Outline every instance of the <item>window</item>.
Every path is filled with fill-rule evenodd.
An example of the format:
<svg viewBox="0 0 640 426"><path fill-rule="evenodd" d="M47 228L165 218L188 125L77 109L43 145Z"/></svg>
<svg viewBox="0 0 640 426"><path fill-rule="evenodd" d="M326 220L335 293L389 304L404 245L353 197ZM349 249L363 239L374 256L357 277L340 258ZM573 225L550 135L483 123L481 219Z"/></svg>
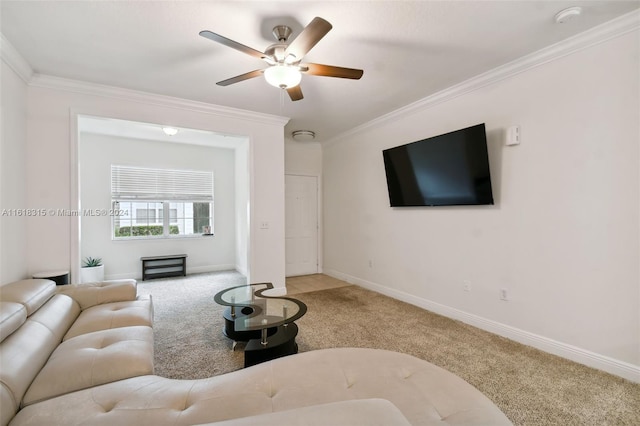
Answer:
<svg viewBox="0 0 640 426"><path fill-rule="evenodd" d="M213 174L209 172L142 168L112 165L111 169L113 209L118 213L113 215L113 229L112 238L117 239L144 238L167 238L179 236L191 236L212 232L213 226Z"/></svg>
<svg viewBox="0 0 640 426"><path fill-rule="evenodd" d="M157 224L156 219L158 217L162 218L162 204L158 203L132 203L135 209L135 223L138 225L144 225ZM162 221L159 223L162 224Z"/></svg>

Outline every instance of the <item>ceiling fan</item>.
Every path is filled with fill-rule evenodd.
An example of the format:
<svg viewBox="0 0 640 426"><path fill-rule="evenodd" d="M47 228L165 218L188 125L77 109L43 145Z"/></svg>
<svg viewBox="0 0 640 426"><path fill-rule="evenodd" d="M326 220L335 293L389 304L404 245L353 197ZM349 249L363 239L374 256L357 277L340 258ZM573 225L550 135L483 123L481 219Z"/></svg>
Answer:
<svg viewBox="0 0 640 426"><path fill-rule="evenodd" d="M361 79L364 70L311 63L301 63L303 57L333 28L330 23L319 17L315 17L292 42L287 43L292 31L290 27L283 25L274 26L273 33L278 42L271 45L263 52L254 49L220 35L207 30L200 31L199 35L265 61L269 66L263 69L254 70L216 83L221 86L226 86L263 75L269 84L286 90L293 102L304 98L299 84L302 74L353 79Z"/></svg>

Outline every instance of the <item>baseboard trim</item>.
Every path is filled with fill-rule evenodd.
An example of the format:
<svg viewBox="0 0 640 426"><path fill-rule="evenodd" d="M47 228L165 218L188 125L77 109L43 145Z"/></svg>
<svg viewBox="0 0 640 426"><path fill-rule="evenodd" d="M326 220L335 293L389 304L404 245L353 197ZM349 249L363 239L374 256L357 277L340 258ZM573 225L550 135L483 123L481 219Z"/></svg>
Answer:
<svg viewBox="0 0 640 426"><path fill-rule="evenodd" d="M190 273L197 273L216 272L232 270L237 270L235 264L221 264L219 265L213 265L198 267L188 267L187 272Z"/></svg>
<svg viewBox="0 0 640 426"><path fill-rule="evenodd" d="M199 273L216 272L232 270L236 270L235 264L222 264L218 265L213 265L196 267L192 267L187 264L187 276L191 274ZM141 272L132 272L128 273L114 274L105 275L105 280L132 279L141 280L142 278Z"/></svg>
<svg viewBox="0 0 640 426"><path fill-rule="evenodd" d="M335 270L325 268L324 274L362 287L411 304L441 315L454 319L515 341L596 369L618 376L636 383L640 383L640 366L635 365L596 353L571 345L473 314L400 291Z"/></svg>

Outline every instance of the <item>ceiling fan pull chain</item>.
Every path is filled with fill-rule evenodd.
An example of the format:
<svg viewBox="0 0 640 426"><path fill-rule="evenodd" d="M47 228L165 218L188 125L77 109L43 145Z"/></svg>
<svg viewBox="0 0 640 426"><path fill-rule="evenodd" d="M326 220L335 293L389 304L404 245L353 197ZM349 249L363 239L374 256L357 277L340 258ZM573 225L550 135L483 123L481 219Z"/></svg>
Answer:
<svg viewBox="0 0 640 426"><path fill-rule="evenodd" d="M285 94L285 89L281 89L280 91L279 89L280 95L280 115L284 115L284 103L285 99L284 92Z"/></svg>

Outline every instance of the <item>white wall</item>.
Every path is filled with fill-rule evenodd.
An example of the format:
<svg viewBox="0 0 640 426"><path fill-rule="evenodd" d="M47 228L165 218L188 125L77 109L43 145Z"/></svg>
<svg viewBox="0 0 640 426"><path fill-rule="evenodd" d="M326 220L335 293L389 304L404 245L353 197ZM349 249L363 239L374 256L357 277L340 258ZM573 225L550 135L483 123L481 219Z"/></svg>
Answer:
<svg viewBox="0 0 640 426"><path fill-rule="evenodd" d="M111 209L111 165L129 165L138 167L194 170L212 172L214 176L214 236L144 240L123 240L115 241L111 239L111 218L107 216L91 216L81 217L81 257L101 257L105 265L105 279L142 278L140 257L171 254L187 254L187 272L191 273L235 269L236 214L235 195L235 150L221 148L135 139L86 133L80 133L80 181L82 210Z"/></svg>
<svg viewBox="0 0 640 426"><path fill-rule="evenodd" d="M26 207L26 131L27 99L27 85L5 62L1 61L0 77L1 103L0 180L0 236L0 284L4 284L27 277L27 219L23 216L13 216Z"/></svg>
<svg viewBox="0 0 640 426"><path fill-rule="evenodd" d="M246 277L249 273L248 268L248 241L250 237L249 217L250 203L250 177L247 171L250 167L249 160L249 146L246 142L235 149L235 209L236 213L235 230L235 263L236 261L235 269Z"/></svg>
<svg viewBox="0 0 640 426"><path fill-rule="evenodd" d="M315 142L298 142L287 138L285 141L285 173L290 174L294 174L314 176L321 176L322 172L322 144Z"/></svg>
<svg viewBox="0 0 640 426"><path fill-rule="evenodd" d="M77 140L76 130L78 115L106 117L147 123L164 124L169 123L174 126L247 136L249 140L249 208L248 279L253 282L272 282L277 287L284 287L284 145L283 128L287 120L279 117L165 97L44 76L33 79L28 88L29 117L27 123L27 202L29 206L44 208L78 208L71 203L76 186L73 173L76 163L73 157ZM28 270L77 268L80 254L73 251L72 239L77 231L75 219L67 217L47 217L42 220L29 220L27 239L29 245ZM269 230L258 229L257 224L261 221L269 221Z"/></svg>
<svg viewBox="0 0 640 426"><path fill-rule="evenodd" d="M594 354L598 365L612 361L640 381L640 334L639 119L639 35L637 30L497 82L408 113L393 120L381 120L326 145L323 158L325 234L324 263L326 272L502 333L549 350L555 345L563 356L575 350L582 361ZM484 122L487 128L495 207L389 208L381 150ZM505 148L503 130L512 125L521 125L522 145ZM511 299L506 302L499 299L500 288L507 288ZM463 291L463 280L471 281L471 292Z"/></svg>

